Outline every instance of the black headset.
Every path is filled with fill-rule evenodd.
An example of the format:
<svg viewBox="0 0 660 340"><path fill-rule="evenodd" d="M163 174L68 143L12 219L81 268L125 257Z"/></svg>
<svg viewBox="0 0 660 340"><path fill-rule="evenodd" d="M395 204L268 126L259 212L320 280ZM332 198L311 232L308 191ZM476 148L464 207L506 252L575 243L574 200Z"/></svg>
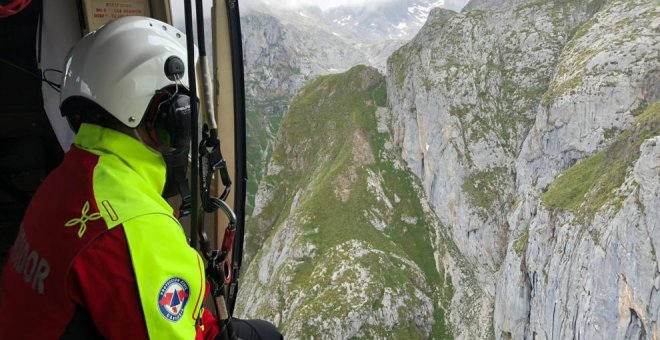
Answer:
<svg viewBox="0 0 660 340"><path fill-rule="evenodd" d="M147 109L146 124L147 129L153 141L159 145L166 145L176 149L188 148L190 143L192 131L191 124L191 115L190 98L185 92L180 85L176 84L167 87L156 92ZM166 75L170 80L177 81L182 78L185 72L185 67L183 61L179 58L175 56L171 56L166 60L164 70Z"/></svg>
<svg viewBox="0 0 660 340"><path fill-rule="evenodd" d="M187 177L188 159L192 134L191 117L191 101L186 89L178 83L185 73L185 65L181 59L175 56L171 56L165 61L164 70L166 77L176 83L156 92L148 108L146 120L146 127L153 141L158 145L168 145L174 150L162 154L167 167L167 181L176 185L182 202L179 211L179 219L190 214L191 204L191 198L189 185ZM163 195L169 196L167 192Z"/></svg>
<svg viewBox="0 0 660 340"><path fill-rule="evenodd" d="M175 149L188 147L191 139L191 120L190 98L186 94L178 93L170 93L168 88L159 91L152 99L145 118L146 122L146 127L152 140L155 144L169 146Z"/></svg>

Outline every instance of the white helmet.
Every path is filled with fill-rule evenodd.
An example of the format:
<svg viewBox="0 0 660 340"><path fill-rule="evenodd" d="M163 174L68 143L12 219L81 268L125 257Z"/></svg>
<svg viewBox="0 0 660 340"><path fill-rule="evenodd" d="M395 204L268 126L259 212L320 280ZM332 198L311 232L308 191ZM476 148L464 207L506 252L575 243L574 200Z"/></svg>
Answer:
<svg viewBox="0 0 660 340"><path fill-rule="evenodd" d="M107 24L86 36L72 48L67 57L61 88L61 108L69 100L81 97L90 100L98 105L128 127L134 128L139 125L152 98L157 91L178 83L188 88L186 37L181 31L170 25L151 18L133 16L120 18Z"/></svg>

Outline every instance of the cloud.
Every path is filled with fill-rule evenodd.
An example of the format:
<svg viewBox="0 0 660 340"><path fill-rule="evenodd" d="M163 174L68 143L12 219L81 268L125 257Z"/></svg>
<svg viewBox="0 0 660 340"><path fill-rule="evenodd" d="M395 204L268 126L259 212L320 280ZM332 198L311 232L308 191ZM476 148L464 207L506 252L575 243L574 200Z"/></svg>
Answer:
<svg viewBox="0 0 660 340"><path fill-rule="evenodd" d="M316 7L323 10L342 6L353 7L367 7L371 9L375 9L384 4L402 1L405 0L327 0L323 1L313 0L240 0L241 13L245 13L251 10L258 10L265 7L273 9L294 9L306 7ZM445 8L451 9L458 12L466 5L469 0L444 0ZM176 18L182 20L183 14L183 0L171 0L172 8ZM204 5L207 13L210 8L213 0L204 0Z"/></svg>
<svg viewBox="0 0 660 340"><path fill-rule="evenodd" d="M317 7L322 9L326 9L343 6L358 7L362 7L366 6L371 7L375 7L387 3L395 2L398 0L328 0L324 1L312 0L244 0L240 2L241 6L247 9L257 9L262 6L273 8L287 9L291 9L305 7Z"/></svg>
<svg viewBox="0 0 660 340"><path fill-rule="evenodd" d="M384 4L403 1L405 0L326 0L324 1L312 0L240 0L241 9L246 11L253 10L258 10L261 8L266 7L274 9L293 9L305 7L316 7L323 10L342 6L353 7L367 7L371 9L375 9ZM444 0L444 7L455 11L460 12L469 0Z"/></svg>
<svg viewBox="0 0 660 340"><path fill-rule="evenodd" d="M460 12L467 3L470 0L444 0L445 5L444 6L445 8L456 11L456 12Z"/></svg>

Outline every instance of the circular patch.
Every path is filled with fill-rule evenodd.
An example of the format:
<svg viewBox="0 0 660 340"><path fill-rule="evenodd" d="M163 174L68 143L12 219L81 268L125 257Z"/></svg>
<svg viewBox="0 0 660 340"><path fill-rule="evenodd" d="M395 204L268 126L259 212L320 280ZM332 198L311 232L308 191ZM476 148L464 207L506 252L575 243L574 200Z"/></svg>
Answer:
<svg viewBox="0 0 660 340"><path fill-rule="evenodd" d="M159 309L162 315L167 319L174 322L178 321L182 317L185 306L189 299L190 293L190 289L188 283L184 280L177 277L173 277L166 281L159 291L158 299Z"/></svg>

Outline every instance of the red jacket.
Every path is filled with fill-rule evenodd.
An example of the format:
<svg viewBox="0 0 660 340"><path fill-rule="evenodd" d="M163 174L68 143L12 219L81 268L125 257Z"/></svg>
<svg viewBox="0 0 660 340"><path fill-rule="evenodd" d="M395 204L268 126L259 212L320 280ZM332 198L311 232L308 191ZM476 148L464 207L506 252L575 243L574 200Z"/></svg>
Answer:
<svg viewBox="0 0 660 340"><path fill-rule="evenodd" d="M162 157L132 138L115 131L91 125L83 125L73 146L60 166L51 173L38 190L28 208L2 276L2 298L0 306L0 339L87 338L97 336L113 339L175 338L213 338L217 332L214 317L201 307L205 289L203 262L195 250L188 246L183 230L172 214L172 208L160 197L165 181L165 168ZM207 324L202 327L202 318Z"/></svg>

